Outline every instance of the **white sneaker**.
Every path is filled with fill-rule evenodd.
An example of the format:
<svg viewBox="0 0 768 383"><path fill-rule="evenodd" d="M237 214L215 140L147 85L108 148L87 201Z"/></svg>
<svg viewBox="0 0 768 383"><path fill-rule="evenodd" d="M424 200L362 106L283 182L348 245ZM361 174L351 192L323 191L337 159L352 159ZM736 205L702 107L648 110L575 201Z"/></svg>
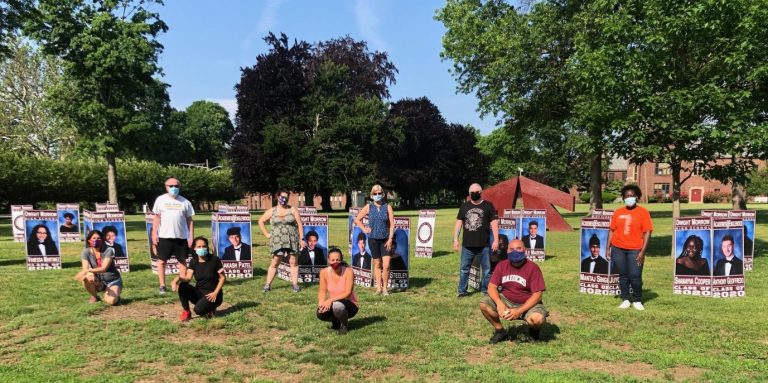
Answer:
<svg viewBox="0 0 768 383"><path fill-rule="evenodd" d="M632 303L632 307L637 310L641 311L645 310L645 309L642 303L638 301L639 302L634 302Z"/></svg>
<svg viewBox="0 0 768 383"><path fill-rule="evenodd" d="M631 302L629 300L625 300L617 307L620 309L626 309L630 307L631 306Z"/></svg>

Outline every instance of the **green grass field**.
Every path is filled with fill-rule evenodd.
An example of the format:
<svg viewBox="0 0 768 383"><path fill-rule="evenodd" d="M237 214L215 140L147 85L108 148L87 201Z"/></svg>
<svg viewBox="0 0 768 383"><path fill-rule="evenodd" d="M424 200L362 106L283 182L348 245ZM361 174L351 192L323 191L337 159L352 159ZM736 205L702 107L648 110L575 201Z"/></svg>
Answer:
<svg viewBox="0 0 768 383"><path fill-rule="evenodd" d="M372 290L356 289L362 306L359 315L351 321L349 335L338 336L314 317L317 288L314 284L295 295L287 282L276 280L270 294L261 293L268 259L264 238L255 229L255 279L227 281L223 315L212 320L194 319L185 325L177 321L180 308L174 294L157 295L157 277L150 272L143 216L129 216L128 233L132 272L125 274L124 305L113 307L87 303L87 294L70 278L78 271L80 244L64 244L63 270L27 272L23 244L12 242L9 221L0 224L0 382L215 382L372 380L376 381L563 382L639 382L648 381L747 382L768 381L768 274L765 253L768 248L768 207L754 205L758 210L755 270L747 274L747 296L739 299L696 298L672 295L671 205L646 205L652 210L655 228L644 273L644 298L647 311L617 310L618 298L579 294L578 270L579 232L548 232L548 259L541 265L548 288L543 297L551 315L543 333L548 341L533 343L522 340L495 345L487 344L492 330L478 310L479 292L461 300L455 297L458 274L458 254L451 252L451 233L457 209L438 210L434 258L411 260L411 289L386 297L372 295ZM329 243L346 246L346 213L332 213ZM197 234L209 235L209 215L197 215ZM579 204L577 213L564 213L569 223L576 228L587 207ZM684 205L684 215L695 215L702 206ZM416 211L396 212L411 216L414 227L418 216ZM727 208L725 204L706 208Z"/></svg>

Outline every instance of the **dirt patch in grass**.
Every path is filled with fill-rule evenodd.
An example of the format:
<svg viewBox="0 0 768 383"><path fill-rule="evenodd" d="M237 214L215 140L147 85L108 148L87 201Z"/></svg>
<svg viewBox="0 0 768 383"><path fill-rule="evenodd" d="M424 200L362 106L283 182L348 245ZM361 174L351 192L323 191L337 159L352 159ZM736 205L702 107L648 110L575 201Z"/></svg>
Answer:
<svg viewBox="0 0 768 383"><path fill-rule="evenodd" d="M143 302L136 302L128 304L115 306L107 306L95 315L101 318L112 320L120 319L143 320L152 318L157 319L178 320L181 310L179 303L171 303L156 305L150 304ZM232 306L225 301L218 309L220 311L226 310ZM193 316L192 320L200 320L201 317Z"/></svg>
<svg viewBox="0 0 768 383"><path fill-rule="evenodd" d="M538 363L526 366L520 363L519 367L524 371L529 370L542 370L546 371L571 370L608 373L618 376L629 376L640 379L660 379L664 377L663 373L649 364L640 362L629 363L591 360L577 360L573 361L549 362Z"/></svg>
<svg viewBox="0 0 768 383"><path fill-rule="evenodd" d="M694 382L700 381L703 374L709 370L700 368L688 366L682 366L678 365L668 370L674 377L675 381L682 381L686 380Z"/></svg>
<svg viewBox="0 0 768 383"><path fill-rule="evenodd" d="M496 356L494 355L497 350L497 347L490 346L483 346L479 347L474 347L465 353L465 359L467 363L481 365L487 364L489 360L495 360ZM524 357L519 357L519 359L525 365L533 364L533 362L530 358ZM504 342L504 347L514 347L516 343L510 342Z"/></svg>
<svg viewBox="0 0 768 383"><path fill-rule="evenodd" d="M600 342L600 346L603 348L610 350L625 352L631 352L635 350L634 347L630 344L625 343L607 342Z"/></svg>

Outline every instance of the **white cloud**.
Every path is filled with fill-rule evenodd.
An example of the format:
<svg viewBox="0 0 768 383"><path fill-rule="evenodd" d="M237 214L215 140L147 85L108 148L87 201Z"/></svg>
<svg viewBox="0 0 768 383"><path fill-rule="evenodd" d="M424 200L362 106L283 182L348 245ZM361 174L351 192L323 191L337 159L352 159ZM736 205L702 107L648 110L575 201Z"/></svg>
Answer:
<svg viewBox="0 0 768 383"><path fill-rule="evenodd" d="M209 101L217 103L226 109L229 114L230 118L234 123L236 115L237 109L237 103L236 99L209 99L206 101Z"/></svg>
<svg viewBox="0 0 768 383"><path fill-rule="evenodd" d="M246 55L252 47L254 40L259 40L268 34L278 23L278 11L284 0L268 0L265 1L258 20L256 24L256 28L250 32L244 40L241 46L241 50Z"/></svg>
<svg viewBox="0 0 768 383"><path fill-rule="evenodd" d="M364 39L368 42L370 47L373 50L384 51L389 51L387 43L381 35L379 26L380 21L375 9L371 8L372 1L368 0L357 0L354 9L357 26Z"/></svg>

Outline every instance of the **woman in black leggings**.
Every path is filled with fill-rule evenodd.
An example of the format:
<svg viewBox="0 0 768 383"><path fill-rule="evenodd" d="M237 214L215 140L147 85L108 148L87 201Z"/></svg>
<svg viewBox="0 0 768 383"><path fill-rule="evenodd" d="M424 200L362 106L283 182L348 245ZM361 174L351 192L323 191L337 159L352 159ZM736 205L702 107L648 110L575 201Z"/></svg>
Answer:
<svg viewBox="0 0 768 383"><path fill-rule="evenodd" d="M190 302L194 303L194 311L199 316L214 317L218 306L223 302L223 293L222 289L225 279L224 269L220 259L211 255L208 246L208 240L201 236L194 239L193 248L195 255L192 259L185 275L179 275L172 282L173 289L178 292L179 297L183 310L180 317L180 321L188 321L191 317ZM197 283L193 286L189 283L193 276Z"/></svg>

